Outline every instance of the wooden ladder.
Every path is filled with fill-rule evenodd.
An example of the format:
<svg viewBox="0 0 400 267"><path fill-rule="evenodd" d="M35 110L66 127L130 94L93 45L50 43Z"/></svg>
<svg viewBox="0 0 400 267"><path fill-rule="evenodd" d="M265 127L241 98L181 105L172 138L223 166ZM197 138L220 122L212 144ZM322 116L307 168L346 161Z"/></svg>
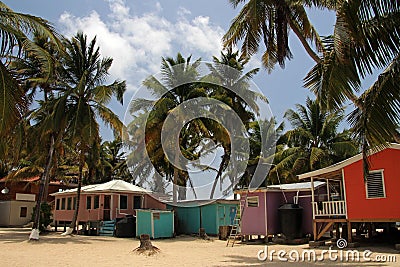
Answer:
<svg viewBox="0 0 400 267"><path fill-rule="evenodd" d="M231 246L233 247L237 238L237 237L241 235L240 231L241 223L241 219L243 215L244 209L247 203L247 193L244 198L243 200L241 197L240 202L239 210L238 208L236 211L236 212L232 227L230 233L228 237L226 246L232 245Z"/></svg>

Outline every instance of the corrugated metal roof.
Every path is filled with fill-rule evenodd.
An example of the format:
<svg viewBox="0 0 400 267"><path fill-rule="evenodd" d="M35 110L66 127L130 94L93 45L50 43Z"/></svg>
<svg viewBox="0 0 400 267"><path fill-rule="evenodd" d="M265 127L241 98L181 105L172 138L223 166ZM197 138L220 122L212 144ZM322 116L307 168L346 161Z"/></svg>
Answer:
<svg viewBox="0 0 400 267"><path fill-rule="evenodd" d="M114 180L101 184L89 185L81 187L81 192L83 193L108 192L122 192L143 193L148 193L152 192L145 189L135 185L129 183L122 180ZM77 191L77 189L69 189L71 190L66 190L64 191L51 194L51 195L55 196L56 195L67 194L72 193Z"/></svg>
<svg viewBox="0 0 400 267"><path fill-rule="evenodd" d="M298 183L294 183L277 185L270 185L266 187L262 188L254 189L247 190L249 189L243 189L235 190L235 193L242 194L242 193L251 192L259 192L274 191L278 190L289 191L304 191L311 190L311 182L302 182ZM314 181L314 189L324 185L325 183L326 182L318 181Z"/></svg>
<svg viewBox="0 0 400 267"><path fill-rule="evenodd" d="M304 190L308 189L311 190L312 186L311 187L311 182L301 182L299 183L284 184L278 185L273 185L267 186L267 189L271 189L286 190L291 191ZM314 188L316 188L325 184L325 182L319 181L314 181Z"/></svg>
<svg viewBox="0 0 400 267"><path fill-rule="evenodd" d="M166 202L164 203L168 204L172 206L185 207L194 207L207 205L216 203L219 204L238 204L239 202L239 200L217 199L199 199L195 200L177 200L179 201L175 204L171 201Z"/></svg>

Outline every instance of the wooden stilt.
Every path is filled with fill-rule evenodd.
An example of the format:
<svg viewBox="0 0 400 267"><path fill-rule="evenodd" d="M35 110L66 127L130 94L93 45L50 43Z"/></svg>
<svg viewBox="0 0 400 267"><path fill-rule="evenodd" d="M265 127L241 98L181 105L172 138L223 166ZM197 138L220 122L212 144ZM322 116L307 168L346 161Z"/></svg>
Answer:
<svg viewBox="0 0 400 267"><path fill-rule="evenodd" d="M348 243L352 243L352 231L351 222L349 221L348 220L347 225L348 239Z"/></svg>
<svg viewBox="0 0 400 267"><path fill-rule="evenodd" d="M324 234L326 232L330 229L334 222L328 222L325 226L320 232L317 236L317 240L321 238Z"/></svg>
<svg viewBox="0 0 400 267"><path fill-rule="evenodd" d="M314 241L317 241L317 223L314 219L313 224L313 235Z"/></svg>
<svg viewBox="0 0 400 267"><path fill-rule="evenodd" d="M336 233L336 239L339 239L340 237L340 223L336 223L335 225Z"/></svg>

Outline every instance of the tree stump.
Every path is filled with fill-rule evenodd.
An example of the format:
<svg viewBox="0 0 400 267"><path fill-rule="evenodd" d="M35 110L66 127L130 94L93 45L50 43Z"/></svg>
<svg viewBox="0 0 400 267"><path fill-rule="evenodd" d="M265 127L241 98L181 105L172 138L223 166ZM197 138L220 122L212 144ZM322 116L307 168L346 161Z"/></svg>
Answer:
<svg viewBox="0 0 400 267"><path fill-rule="evenodd" d="M210 239L207 235L204 228L199 228L199 234L200 238L204 239L205 240L210 240Z"/></svg>
<svg viewBox="0 0 400 267"><path fill-rule="evenodd" d="M143 234L141 235L140 236L140 246L137 248L133 250L135 252L139 254L146 254L147 256L151 256L161 251L157 248L158 247L153 246L150 240L150 236L147 234Z"/></svg>

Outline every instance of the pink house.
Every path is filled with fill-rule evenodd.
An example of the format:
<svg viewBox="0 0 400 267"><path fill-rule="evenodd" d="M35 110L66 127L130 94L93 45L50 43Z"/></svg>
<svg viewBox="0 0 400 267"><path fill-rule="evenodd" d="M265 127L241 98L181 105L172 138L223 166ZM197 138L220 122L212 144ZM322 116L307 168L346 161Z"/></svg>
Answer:
<svg viewBox="0 0 400 267"><path fill-rule="evenodd" d="M79 224L86 224L93 221L107 221L114 220L118 218L122 218L128 215L136 215L135 209L166 209L166 205L152 196L151 192L139 187L121 180L113 180L102 184L90 185L81 188L80 205L78 220ZM53 217L56 224L65 223L70 223L75 209L77 189L71 189L51 194L55 197L55 208L53 212Z"/></svg>

